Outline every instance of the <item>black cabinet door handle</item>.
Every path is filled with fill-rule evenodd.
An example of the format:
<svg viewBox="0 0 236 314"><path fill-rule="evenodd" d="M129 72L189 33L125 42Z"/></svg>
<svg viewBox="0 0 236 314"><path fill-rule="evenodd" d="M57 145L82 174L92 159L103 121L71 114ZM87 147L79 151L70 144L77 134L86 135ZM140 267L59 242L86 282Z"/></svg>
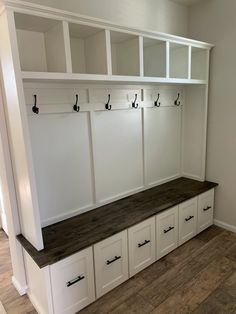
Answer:
<svg viewBox="0 0 236 314"><path fill-rule="evenodd" d="M82 280L86 277L83 276L80 276L76 277L76 278L72 280L67 282L67 287L69 287Z"/></svg>
<svg viewBox="0 0 236 314"><path fill-rule="evenodd" d="M187 218L185 218L185 220L186 222L194 218L194 216L190 216Z"/></svg>
<svg viewBox="0 0 236 314"><path fill-rule="evenodd" d="M203 211L207 211L211 209L213 207L209 206L205 207L207 208L203 208Z"/></svg>
<svg viewBox="0 0 236 314"><path fill-rule="evenodd" d="M146 240L142 243L139 243L138 246L139 248L146 245L147 244L151 242L150 240Z"/></svg>
<svg viewBox="0 0 236 314"><path fill-rule="evenodd" d="M115 258L111 260L107 260L106 264L107 262L107 266L108 265L122 258L120 257L122 256L115 256Z"/></svg>
<svg viewBox="0 0 236 314"><path fill-rule="evenodd" d="M167 233L174 229L173 225L172 227L170 226L169 228L164 230L164 233Z"/></svg>

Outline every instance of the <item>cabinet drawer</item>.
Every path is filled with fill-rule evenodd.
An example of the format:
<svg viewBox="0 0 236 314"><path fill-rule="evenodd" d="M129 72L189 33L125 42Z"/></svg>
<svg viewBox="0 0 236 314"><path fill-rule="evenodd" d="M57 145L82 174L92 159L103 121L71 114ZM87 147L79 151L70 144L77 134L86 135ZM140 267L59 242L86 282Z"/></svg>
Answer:
<svg viewBox="0 0 236 314"><path fill-rule="evenodd" d="M180 203L179 210L179 244L182 244L190 239L196 235L197 231L197 210L198 198L196 197L192 199L181 204Z"/></svg>
<svg viewBox="0 0 236 314"><path fill-rule="evenodd" d="M50 267L51 275L52 291L54 308L54 312L58 314L62 313L65 314L73 314L80 310L95 300L94 275L93 264L93 260L92 247L82 251L53 265Z"/></svg>
<svg viewBox="0 0 236 314"><path fill-rule="evenodd" d="M173 250L178 246L178 206L175 207L170 209L156 216L156 237L157 255L157 259L158 259L164 256Z"/></svg>
<svg viewBox="0 0 236 314"><path fill-rule="evenodd" d="M155 262L155 216L139 224L134 226L128 230L129 254L129 268L130 276L134 275L148 266L154 262Z"/></svg>
<svg viewBox="0 0 236 314"><path fill-rule="evenodd" d="M213 224L213 220L214 200L214 189L200 195L198 199L198 233L202 231L207 228Z"/></svg>
<svg viewBox="0 0 236 314"><path fill-rule="evenodd" d="M100 297L109 291L123 282L128 279L128 263L127 240L127 230L126 230L94 245L95 272L97 297Z"/></svg>

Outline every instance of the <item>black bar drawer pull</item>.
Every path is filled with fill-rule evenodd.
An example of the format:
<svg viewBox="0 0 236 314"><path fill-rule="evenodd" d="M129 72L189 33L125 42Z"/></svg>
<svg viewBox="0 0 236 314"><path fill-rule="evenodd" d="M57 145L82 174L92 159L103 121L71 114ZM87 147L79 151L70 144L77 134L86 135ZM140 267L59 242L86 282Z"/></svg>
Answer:
<svg viewBox="0 0 236 314"><path fill-rule="evenodd" d="M122 256L115 256L115 258L111 260L107 260L107 265L108 265L122 258L120 257Z"/></svg>
<svg viewBox="0 0 236 314"><path fill-rule="evenodd" d="M150 240L146 240L142 243L139 243L138 246L139 248L146 245L147 244L151 242Z"/></svg>
<svg viewBox="0 0 236 314"><path fill-rule="evenodd" d="M207 207L203 209L203 211L207 211L212 208L211 206L207 206Z"/></svg>
<svg viewBox="0 0 236 314"><path fill-rule="evenodd" d="M72 280L67 282L67 287L69 287L82 280L86 277L83 276L78 276L78 277Z"/></svg>
<svg viewBox="0 0 236 314"><path fill-rule="evenodd" d="M164 230L164 233L167 233L174 229L175 228L170 226L168 229Z"/></svg>
<svg viewBox="0 0 236 314"><path fill-rule="evenodd" d="M186 222L194 218L194 216L190 216L187 218L185 218L185 220Z"/></svg>

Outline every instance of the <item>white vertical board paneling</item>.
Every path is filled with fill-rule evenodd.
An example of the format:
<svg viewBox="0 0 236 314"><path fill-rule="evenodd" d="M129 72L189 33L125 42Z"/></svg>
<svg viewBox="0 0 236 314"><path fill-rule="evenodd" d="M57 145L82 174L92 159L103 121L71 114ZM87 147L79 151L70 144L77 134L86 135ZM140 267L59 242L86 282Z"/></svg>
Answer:
<svg viewBox="0 0 236 314"><path fill-rule="evenodd" d="M126 194L138 190L143 187L143 170L142 147L142 124L141 109L132 110L106 111L99 111L94 113L94 121L93 134L94 140L95 162L96 189L98 200L100 203Z"/></svg>
<svg viewBox="0 0 236 314"><path fill-rule="evenodd" d="M144 126L145 148L145 159L146 181L149 186L155 185L174 178L180 176L181 137L181 107L172 106L174 107L145 108L144 113Z"/></svg>
<svg viewBox="0 0 236 314"><path fill-rule="evenodd" d="M73 215L82 211L93 204L92 173L89 122L88 113L80 113L78 114L66 114L33 116L29 117L29 122L35 169L41 217L44 225L56 220L61 220L69 215Z"/></svg>
<svg viewBox="0 0 236 314"><path fill-rule="evenodd" d="M182 167L184 176L199 180L205 180L205 147L207 128L206 122L207 116L207 112L206 108L207 104L205 100L205 94L206 90L205 87L186 87L186 95L185 104L183 112L183 137L182 135L183 146Z"/></svg>

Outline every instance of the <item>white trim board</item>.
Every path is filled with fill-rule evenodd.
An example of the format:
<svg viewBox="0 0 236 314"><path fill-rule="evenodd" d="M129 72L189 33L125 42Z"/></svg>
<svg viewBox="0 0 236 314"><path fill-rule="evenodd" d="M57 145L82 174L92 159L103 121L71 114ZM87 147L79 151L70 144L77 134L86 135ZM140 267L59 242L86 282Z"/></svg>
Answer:
<svg viewBox="0 0 236 314"><path fill-rule="evenodd" d="M231 225L219 220L215 219L214 220L214 224L219 227L223 228L229 231L236 233L236 226Z"/></svg>

